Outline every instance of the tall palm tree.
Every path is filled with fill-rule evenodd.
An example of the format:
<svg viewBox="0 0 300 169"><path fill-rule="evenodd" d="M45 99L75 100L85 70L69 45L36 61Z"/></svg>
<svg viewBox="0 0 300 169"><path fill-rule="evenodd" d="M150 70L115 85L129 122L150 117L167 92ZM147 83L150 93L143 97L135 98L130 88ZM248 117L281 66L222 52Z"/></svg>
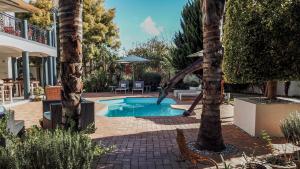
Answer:
<svg viewBox="0 0 300 169"><path fill-rule="evenodd" d="M203 96L203 108L201 118L201 124L200 129L198 134L197 145L198 148L213 151L220 151L225 148L223 140L222 133L220 117L221 91L222 70L221 67L223 56L223 50L222 45L220 41L220 27L222 18L224 12L225 0L202 0L203 26L203 42L204 47L203 68L203 85L204 89Z"/></svg>
<svg viewBox="0 0 300 169"><path fill-rule="evenodd" d="M82 71L82 16L83 0L59 0L59 25L60 43L61 65L61 80L63 88L62 97L63 116L62 121L64 127L69 128L71 127L76 130L80 129L80 108L82 89L83 87L81 79Z"/></svg>

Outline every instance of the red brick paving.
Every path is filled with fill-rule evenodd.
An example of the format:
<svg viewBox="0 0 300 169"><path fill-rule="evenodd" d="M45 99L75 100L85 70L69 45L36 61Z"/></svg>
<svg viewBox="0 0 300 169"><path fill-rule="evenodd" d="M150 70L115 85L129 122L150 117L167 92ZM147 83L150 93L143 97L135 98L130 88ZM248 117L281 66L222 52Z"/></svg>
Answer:
<svg viewBox="0 0 300 169"><path fill-rule="evenodd" d="M176 159L179 154L176 142L176 128L180 128L184 129L185 134L189 141L195 141L200 124L201 106L199 106L194 117L151 117L135 118L133 117L111 118L100 116L96 116L95 121L97 129L91 136L95 141L100 142L105 145L113 145L117 147L113 152L106 155L97 160L97 169L124 169L128 168L151 169L184 169L190 166L187 162L177 162ZM241 152L252 152L252 149L255 142L262 146L261 140L251 137L233 125L231 123L233 114L232 105L223 105L221 108L221 115L223 123L223 131L224 141L237 146ZM13 108L16 112L16 119L24 119L26 127L29 127L33 125L38 125L38 121L42 116L42 107L41 102L34 102L23 105L17 106ZM93 93L91 94L84 94L85 97L89 97L93 100L103 99L115 97L120 97L110 93ZM226 157L227 158L232 158L231 163L241 163L240 156ZM267 153L263 148L259 148L257 152L259 155ZM155 96L158 94L156 93L142 95L145 96ZM104 105L98 104L97 109L102 109ZM188 104L191 102L179 102L182 104ZM182 107L189 107L187 105ZM132 96L130 93L128 96ZM214 159L219 160L219 158Z"/></svg>

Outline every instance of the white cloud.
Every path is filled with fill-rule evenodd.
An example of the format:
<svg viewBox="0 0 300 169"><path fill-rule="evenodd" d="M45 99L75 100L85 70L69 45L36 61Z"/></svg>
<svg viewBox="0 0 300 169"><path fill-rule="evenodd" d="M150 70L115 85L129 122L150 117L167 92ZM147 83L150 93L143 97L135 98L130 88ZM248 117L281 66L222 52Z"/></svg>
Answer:
<svg viewBox="0 0 300 169"><path fill-rule="evenodd" d="M163 32L163 27L159 26L157 26L155 22L153 20L151 16L148 16L140 25L140 26L144 32L148 33L148 34L156 36L161 35L159 34Z"/></svg>

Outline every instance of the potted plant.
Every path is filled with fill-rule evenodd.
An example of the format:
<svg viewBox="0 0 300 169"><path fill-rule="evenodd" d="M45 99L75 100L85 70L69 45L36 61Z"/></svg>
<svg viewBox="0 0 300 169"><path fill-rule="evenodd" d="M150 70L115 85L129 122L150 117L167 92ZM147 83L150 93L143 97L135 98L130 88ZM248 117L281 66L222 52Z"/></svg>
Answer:
<svg viewBox="0 0 300 169"><path fill-rule="evenodd" d="M35 101L41 101L43 99L44 95L44 89L41 87L37 87L35 88L34 88L33 92L33 96L32 100Z"/></svg>
<svg viewBox="0 0 300 169"><path fill-rule="evenodd" d="M300 145L300 113L298 112L294 112L290 114L290 116L283 120L280 127L282 132L283 133L286 140L286 141L295 145ZM296 164L299 169L300 167L300 151L298 150L292 154L292 159Z"/></svg>
<svg viewBox="0 0 300 169"><path fill-rule="evenodd" d="M298 112L293 112L295 113L291 113L287 118L282 121L281 122L280 128L287 142L292 143L295 145L300 145L300 113Z"/></svg>
<svg viewBox="0 0 300 169"><path fill-rule="evenodd" d="M297 165L297 169L299 169L300 167L300 150L296 151L294 151L293 155L293 159L292 159L295 164Z"/></svg>
<svg viewBox="0 0 300 169"><path fill-rule="evenodd" d="M256 144L255 142L253 150L252 148L251 151L252 149L252 154L251 152L250 156L247 156L245 152L242 153L242 156L245 160L245 162L242 168L245 169L270 169L270 167L266 165L264 165L262 161L257 158L255 154L256 154L256 149L258 148L258 144Z"/></svg>
<svg viewBox="0 0 300 169"><path fill-rule="evenodd" d="M264 131L262 131L262 138L266 143L267 144L266 147L271 151L271 155L265 158L265 160L268 165L274 169L296 169L297 167L295 163L292 160L291 156L287 154L286 149L285 150L283 154L276 154L277 149L275 149L272 145L272 140L270 136Z"/></svg>
<svg viewBox="0 0 300 169"><path fill-rule="evenodd" d="M250 157L249 159L248 157L243 151L243 154L242 155L246 162L243 166L244 169L270 169L270 167L265 165L260 161L256 158L255 153L256 145L254 149L253 148L253 152Z"/></svg>

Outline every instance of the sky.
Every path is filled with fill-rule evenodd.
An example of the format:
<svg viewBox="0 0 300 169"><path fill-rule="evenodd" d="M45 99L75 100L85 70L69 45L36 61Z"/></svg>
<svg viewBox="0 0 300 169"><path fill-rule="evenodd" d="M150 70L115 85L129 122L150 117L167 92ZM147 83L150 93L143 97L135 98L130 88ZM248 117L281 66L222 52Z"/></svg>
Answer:
<svg viewBox="0 0 300 169"><path fill-rule="evenodd" d="M120 36L122 47L120 48L126 50L130 49L134 47L136 43L140 43L145 42L151 38L157 36L165 40L171 40L175 32L180 31L180 21L182 8L186 4L188 0L106 0L105 3L106 8L116 8L116 15L115 22L118 26L120 31Z"/></svg>

